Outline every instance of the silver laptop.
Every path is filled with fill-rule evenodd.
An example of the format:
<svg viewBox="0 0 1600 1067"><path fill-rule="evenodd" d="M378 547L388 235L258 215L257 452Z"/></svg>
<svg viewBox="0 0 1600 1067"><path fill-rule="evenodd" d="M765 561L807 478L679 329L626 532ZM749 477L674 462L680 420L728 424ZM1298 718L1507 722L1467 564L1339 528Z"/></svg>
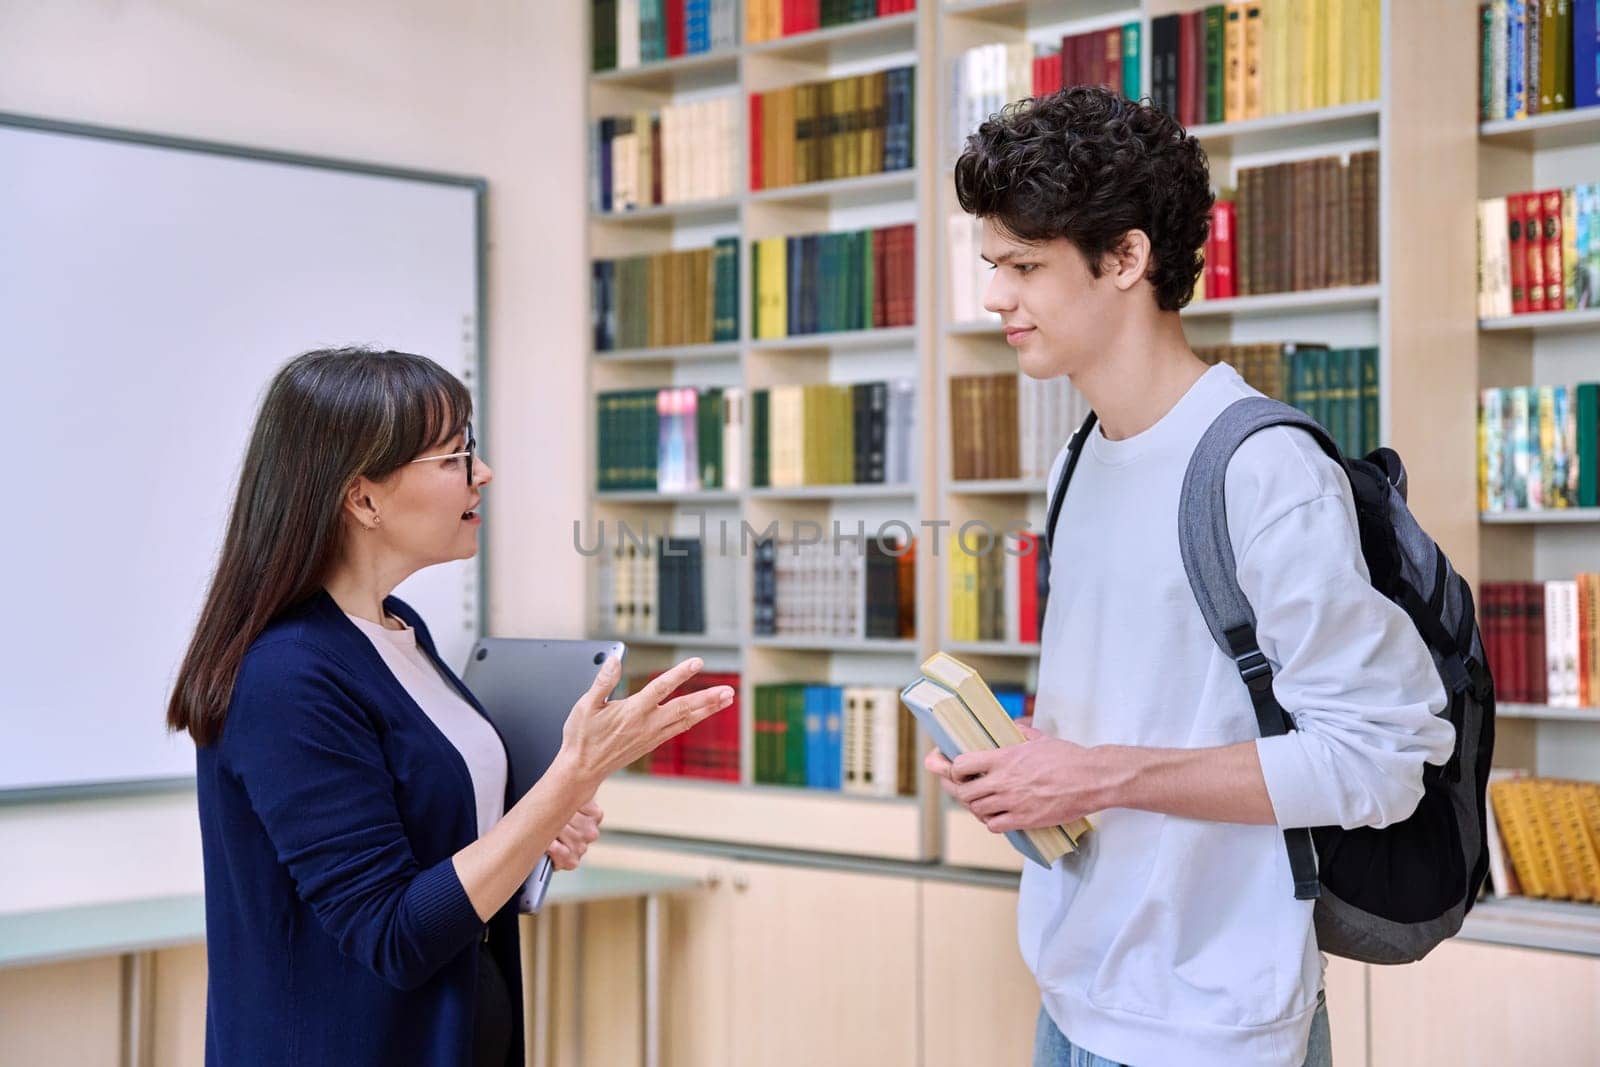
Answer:
<svg viewBox="0 0 1600 1067"><path fill-rule="evenodd" d="M627 649L621 641L496 638L482 638L474 645L462 678L503 736L508 751L513 799L520 799L545 773L561 747L564 725L573 705L589 689L601 664L611 655L621 660ZM518 910L536 913L542 905L554 869L548 856L542 858L518 895Z"/></svg>

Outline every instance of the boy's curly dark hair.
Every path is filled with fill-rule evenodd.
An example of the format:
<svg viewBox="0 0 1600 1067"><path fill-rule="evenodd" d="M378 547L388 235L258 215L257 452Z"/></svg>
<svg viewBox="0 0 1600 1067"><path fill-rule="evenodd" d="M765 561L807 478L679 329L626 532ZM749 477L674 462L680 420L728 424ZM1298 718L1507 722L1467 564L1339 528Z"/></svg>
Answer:
<svg viewBox="0 0 1600 1067"><path fill-rule="evenodd" d="M1003 231L1029 243L1066 237L1083 253L1095 278L1100 276L1102 259L1130 229L1143 230L1151 240L1153 261L1148 274L1161 310L1176 311L1188 302L1203 266L1202 248L1209 230L1209 211L1213 202L1206 155L1199 143L1176 120L1146 101L1134 102L1106 88L1081 86L1010 104L970 135L954 169L959 204L967 213L995 220Z"/></svg>

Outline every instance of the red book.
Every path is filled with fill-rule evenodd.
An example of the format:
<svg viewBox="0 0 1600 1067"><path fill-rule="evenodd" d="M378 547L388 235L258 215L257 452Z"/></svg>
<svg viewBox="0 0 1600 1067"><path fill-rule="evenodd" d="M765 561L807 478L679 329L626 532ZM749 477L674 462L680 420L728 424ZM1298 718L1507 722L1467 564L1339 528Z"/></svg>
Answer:
<svg viewBox="0 0 1600 1067"><path fill-rule="evenodd" d="M1529 310L1526 285L1526 271L1527 247L1521 195L1506 196L1509 237L1509 252L1513 313L1523 313Z"/></svg>
<svg viewBox="0 0 1600 1067"><path fill-rule="evenodd" d="M902 282L904 294L903 303L903 316L901 324L907 326L914 325L916 316L915 283L915 271L916 257L914 224L902 225L904 248L902 266Z"/></svg>
<svg viewBox="0 0 1600 1067"><path fill-rule="evenodd" d="M1058 57L1061 67L1061 88L1066 88L1078 83L1076 60L1076 38L1072 36L1066 36L1062 38Z"/></svg>
<svg viewBox="0 0 1600 1067"><path fill-rule="evenodd" d="M1056 92L1063 88L1063 60L1062 53L1058 52L1050 58L1047 73L1047 88L1049 92Z"/></svg>
<svg viewBox="0 0 1600 1067"><path fill-rule="evenodd" d="M665 0L667 55L671 57L685 55L685 0Z"/></svg>
<svg viewBox="0 0 1600 1067"><path fill-rule="evenodd" d="M871 249L874 286L872 315L874 328L887 326L887 310L885 298L887 280L885 251L887 234L884 228L876 228L871 233Z"/></svg>
<svg viewBox="0 0 1600 1067"><path fill-rule="evenodd" d="M1185 126L1194 124L1194 116L1197 103L1192 73L1192 57L1194 53L1194 41L1195 29L1193 20L1186 13L1179 16L1178 71L1178 121Z"/></svg>
<svg viewBox="0 0 1600 1067"><path fill-rule="evenodd" d="M1559 188L1541 193L1542 213L1542 235L1545 251L1544 261L1545 301L1546 309L1552 311L1564 310L1565 305L1562 220L1563 208L1563 193Z"/></svg>
<svg viewBox="0 0 1600 1067"><path fill-rule="evenodd" d="M1549 703L1548 683L1547 642L1545 628L1544 606L1545 596L1543 583L1534 582L1527 585L1528 604L1527 643L1530 673L1529 702L1537 704Z"/></svg>
<svg viewBox="0 0 1600 1067"><path fill-rule="evenodd" d="M1019 641L1026 643L1037 643L1040 639L1039 630L1037 586L1038 576L1038 558L1041 548L1038 534L1029 532L1018 535L1021 554L1018 558L1019 595L1018 600L1019 620Z"/></svg>
<svg viewBox="0 0 1600 1067"><path fill-rule="evenodd" d="M749 97L749 173L750 189L754 191L764 189L763 178L762 157L763 151L762 94L756 93ZM654 153L658 158L660 153Z"/></svg>
<svg viewBox="0 0 1600 1067"><path fill-rule="evenodd" d="M1235 277L1235 258L1236 204L1231 201L1216 201L1213 207L1212 239L1214 260L1207 263L1209 268L1207 298L1231 298L1237 295Z"/></svg>
<svg viewBox="0 0 1600 1067"><path fill-rule="evenodd" d="M1525 287L1529 312L1541 312L1546 310L1545 289L1545 243L1543 239L1541 193L1528 193L1521 196L1524 237L1526 244L1526 266Z"/></svg>
<svg viewBox="0 0 1600 1067"><path fill-rule="evenodd" d="M1049 91L1045 87L1047 75L1048 57L1034 56L1031 65L1031 78L1032 96L1040 96Z"/></svg>
<svg viewBox="0 0 1600 1067"><path fill-rule="evenodd" d="M782 0L780 23L780 35L786 36L798 32L799 19L798 12L800 0Z"/></svg>

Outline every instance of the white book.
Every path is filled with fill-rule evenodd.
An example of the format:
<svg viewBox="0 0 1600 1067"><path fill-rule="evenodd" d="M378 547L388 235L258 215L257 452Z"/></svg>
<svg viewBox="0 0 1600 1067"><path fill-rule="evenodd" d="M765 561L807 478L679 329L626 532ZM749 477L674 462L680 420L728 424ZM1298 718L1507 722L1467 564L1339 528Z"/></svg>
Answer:
<svg viewBox="0 0 1600 1067"><path fill-rule="evenodd" d="M1484 305L1487 318L1504 317L1513 314L1510 275L1509 221L1507 200L1503 197L1485 201L1483 218L1484 248L1483 280L1488 292Z"/></svg>
<svg viewBox="0 0 1600 1067"><path fill-rule="evenodd" d="M1575 708L1580 706L1579 645L1581 634L1579 611L1578 584L1576 580L1564 580L1550 583L1558 589L1557 604L1559 623L1556 652L1561 668L1559 688L1551 693L1551 703L1556 706Z"/></svg>
<svg viewBox="0 0 1600 1067"><path fill-rule="evenodd" d="M740 628L737 612L737 575L738 557L732 552L725 553L714 541L705 545L703 561L705 588L705 631L711 635L738 635Z"/></svg>
<svg viewBox="0 0 1600 1067"><path fill-rule="evenodd" d="M1012 645L1020 642L1021 556L1013 551L1006 551L1008 541L997 541L991 550L1002 553L1004 582L1004 640Z"/></svg>
<svg viewBox="0 0 1600 1067"><path fill-rule="evenodd" d="M738 387L724 388L723 397L722 457L724 490L738 490L744 488L745 438L745 401L743 389Z"/></svg>
<svg viewBox="0 0 1600 1067"><path fill-rule="evenodd" d="M971 217L960 211L948 217L947 230L949 246L947 272L950 322L959 323L974 321L977 317L977 307L971 285L970 261L978 254L972 243Z"/></svg>
<svg viewBox="0 0 1600 1067"><path fill-rule="evenodd" d="M594 600L594 611L591 633L616 633L616 569L614 561L614 550L603 545L596 557Z"/></svg>
<svg viewBox="0 0 1600 1067"><path fill-rule="evenodd" d="M1544 620L1546 651L1546 671L1547 701L1552 706L1564 706L1565 674L1561 660L1563 644L1562 597L1558 582L1548 581L1543 584L1544 598Z"/></svg>
<svg viewBox="0 0 1600 1067"><path fill-rule="evenodd" d="M1507 0L1491 0L1490 7L1491 85L1490 120L1501 120L1507 118L1507 81L1508 49Z"/></svg>
<svg viewBox="0 0 1600 1067"><path fill-rule="evenodd" d="M846 686L842 693L843 719L841 730L842 748L842 766L841 789L845 793L860 794L866 791L866 757L868 743L866 686Z"/></svg>
<svg viewBox="0 0 1600 1067"><path fill-rule="evenodd" d="M616 32L617 66L620 70L640 66L640 45L639 0L617 0L616 12L617 20Z"/></svg>
<svg viewBox="0 0 1600 1067"><path fill-rule="evenodd" d="M915 386L910 379L897 379L889 383L887 422L886 480L890 484L902 485L910 484L915 476L915 459L913 451L915 436L914 416Z"/></svg>

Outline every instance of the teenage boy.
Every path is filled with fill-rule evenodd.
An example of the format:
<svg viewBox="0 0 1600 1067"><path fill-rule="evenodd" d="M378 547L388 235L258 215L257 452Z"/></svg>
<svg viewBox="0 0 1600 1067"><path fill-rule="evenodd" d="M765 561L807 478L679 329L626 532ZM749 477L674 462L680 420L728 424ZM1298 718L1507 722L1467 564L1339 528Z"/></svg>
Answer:
<svg viewBox="0 0 1600 1067"><path fill-rule="evenodd" d="M1189 349L1179 317L1200 272L1212 198L1204 150L1171 116L1103 89L1080 87L1007 108L971 135L954 171L960 205L983 221L982 256L994 267L983 305L998 314L1024 374L1040 380L1066 375L1097 412L1051 540L1051 593L1041 641L1035 722L1025 745L926 764L947 791L996 833L1096 816L1082 850L1047 869L1026 865L1019 902L1019 946L1042 991L1034 1064L1241 1067L1332 1063L1312 902L1295 899L1282 828L1383 826L1409 817L1421 796L1424 763L1444 764L1454 742L1439 674L1410 620L1368 583L1349 482L1305 432L1279 426L1257 433L1236 451L1226 471L1226 516L1241 585L1257 615L1257 638L1274 671L1274 693L1298 729L1264 739L1236 667L1216 646L1190 591L1179 549L1178 506L1184 471L1205 429L1232 401L1255 393L1227 364L1208 367Z"/></svg>

